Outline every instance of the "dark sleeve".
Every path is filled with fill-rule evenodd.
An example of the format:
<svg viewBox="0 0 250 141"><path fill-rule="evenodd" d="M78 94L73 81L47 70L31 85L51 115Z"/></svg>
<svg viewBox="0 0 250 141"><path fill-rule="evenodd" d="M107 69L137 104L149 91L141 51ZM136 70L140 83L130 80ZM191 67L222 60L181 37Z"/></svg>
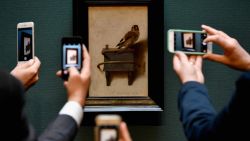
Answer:
<svg viewBox="0 0 250 141"><path fill-rule="evenodd" d="M2 139L15 140L23 140L32 141L36 139L35 134L28 122L26 116L24 112L24 107L25 103L24 96L24 90L23 86L19 80L18 80L13 76L8 73L10 72L0 70L0 92L1 96L0 101L0 110L2 114L1 113L0 119L1 137Z"/></svg>
<svg viewBox="0 0 250 141"><path fill-rule="evenodd" d="M213 132L214 133L210 134L211 139L216 140L225 140L229 141L234 140L249 140L249 129L248 131L249 125L249 121L250 117L248 112L250 103L249 102L250 78L250 74L248 71L247 73L243 73L240 77L236 82L236 89L231 99L227 105L219 112L214 120L212 125L213 127Z"/></svg>
<svg viewBox="0 0 250 141"><path fill-rule="evenodd" d="M180 119L183 125L184 130L187 137L190 141L197 141L206 140L208 139L207 136L213 129L212 124L214 119L216 115L216 113L209 99L208 94L206 87L202 84L195 82L191 81L193 82L188 82L184 84L180 90L178 97L178 106L180 113Z"/></svg>
<svg viewBox="0 0 250 141"><path fill-rule="evenodd" d="M56 119L47 127L43 133L39 136L38 141L72 141L74 138L77 132L77 125L73 118L67 115L58 115Z"/></svg>
<svg viewBox="0 0 250 141"><path fill-rule="evenodd" d="M217 117L216 129L217 128L224 135L227 140L249 140L249 129L248 129L250 125L249 122L250 117L249 113L250 101L249 103L250 92L249 94L250 86L250 73L246 72L245 74L244 72L236 82L236 88L235 92L230 101L228 105L221 111Z"/></svg>
<svg viewBox="0 0 250 141"><path fill-rule="evenodd" d="M207 90L204 85L196 82L189 82L183 85L180 91L179 96L178 102L179 110L181 114L180 119L183 125L185 133L189 141L221 141L228 140L226 141L237 140L244 140L249 138L248 133L249 121L250 117L248 112L249 110L249 101L250 79L250 73L245 73L236 81L236 90L229 103L218 113L216 113L209 99Z"/></svg>
<svg viewBox="0 0 250 141"><path fill-rule="evenodd" d="M248 73L243 73L240 77L236 82L236 89L235 93L232 98L229 104L228 109L230 113L233 116L237 115L237 117L241 116L242 117L250 117L247 115L249 115L246 111L250 110L249 109L249 105L250 105L249 101L250 93L249 94L250 88L250 72L246 72Z"/></svg>
<svg viewBox="0 0 250 141"><path fill-rule="evenodd" d="M0 92L1 96L0 101L0 112L4 114L0 116L1 127L0 125L2 135L1 133L1 138L16 141L20 140L25 141L36 141L37 139L35 132L33 128L29 123L26 117L24 110L25 101L24 98L24 90L23 86L20 81L16 79L16 78L5 71L0 71ZM57 117L48 127L38 139L40 141L69 141L73 140L76 134L77 130L77 125L74 119L67 115L58 115Z"/></svg>

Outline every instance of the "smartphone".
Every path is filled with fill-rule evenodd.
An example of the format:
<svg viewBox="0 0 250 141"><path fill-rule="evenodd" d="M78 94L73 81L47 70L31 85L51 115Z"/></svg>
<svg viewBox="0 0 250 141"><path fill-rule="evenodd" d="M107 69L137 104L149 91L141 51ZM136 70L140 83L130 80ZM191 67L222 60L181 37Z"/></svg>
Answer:
<svg viewBox="0 0 250 141"><path fill-rule="evenodd" d="M27 61L34 58L35 43L34 30L34 22L22 22L17 24L17 62L19 63Z"/></svg>
<svg viewBox="0 0 250 141"><path fill-rule="evenodd" d="M202 55L208 53L212 53L212 43L203 43L204 39L206 39L207 35L208 34L202 31L194 30L170 29L169 29L168 32L168 48L169 52L173 53L177 51L181 51L187 54L195 54Z"/></svg>
<svg viewBox="0 0 250 141"><path fill-rule="evenodd" d="M99 114L101 115L97 115L95 119L96 124L95 129L95 141L118 141L119 137L119 127L122 120L121 116L114 114Z"/></svg>
<svg viewBox="0 0 250 141"><path fill-rule="evenodd" d="M62 64L61 68L62 70L62 78L65 80L69 79L68 78L68 76L67 69L71 67L75 67L80 71L82 67L82 47L83 43L82 42L82 38L77 36L74 36L70 37L63 37L61 41L62 43Z"/></svg>

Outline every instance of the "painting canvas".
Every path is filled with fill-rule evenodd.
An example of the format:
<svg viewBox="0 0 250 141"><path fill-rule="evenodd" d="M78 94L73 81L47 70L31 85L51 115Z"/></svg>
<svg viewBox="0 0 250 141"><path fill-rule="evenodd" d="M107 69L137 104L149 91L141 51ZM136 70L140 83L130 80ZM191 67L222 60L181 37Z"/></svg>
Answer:
<svg viewBox="0 0 250 141"><path fill-rule="evenodd" d="M140 118L133 119L134 116L143 118L146 116L148 121L158 121L156 116L151 116L154 111L163 111L164 99L164 44L163 11L163 1L139 0L79 0L73 0L73 35L82 37L91 57L91 83L86 101L86 105L84 111L89 113L88 119L92 120L94 115L100 112L124 112L123 118L133 120L142 119ZM135 111L144 111L138 113ZM127 114L128 111L132 113Z"/></svg>
<svg viewBox="0 0 250 141"><path fill-rule="evenodd" d="M91 59L91 67L92 71L91 76L91 85L89 91L89 97L148 97L148 6L88 6L88 21L89 29L88 27L89 51Z"/></svg>

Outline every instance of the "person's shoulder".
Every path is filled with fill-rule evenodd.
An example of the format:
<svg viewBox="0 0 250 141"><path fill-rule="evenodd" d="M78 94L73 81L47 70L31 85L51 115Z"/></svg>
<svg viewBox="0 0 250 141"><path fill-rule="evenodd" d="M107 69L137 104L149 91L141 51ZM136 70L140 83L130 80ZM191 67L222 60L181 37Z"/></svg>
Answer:
<svg viewBox="0 0 250 141"><path fill-rule="evenodd" d="M247 85L247 88L250 83L250 72L245 72L243 73L242 73L236 82L237 85Z"/></svg>
<svg viewBox="0 0 250 141"><path fill-rule="evenodd" d="M14 95L14 93L24 93L24 90L22 85L21 82L12 75L7 71L3 70L0 70L0 93L1 91L3 97L3 95L7 95L5 96L12 94L10 95Z"/></svg>
<svg viewBox="0 0 250 141"><path fill-rule="evenodd" d="M3 77L9 75L9 74L6 70L2 70L1 68L0 73L0 77Z"/></svg>
<svg viewBox="0 0 250 141"><path fill-rule="evenodd" d="M243 79L250 80L250 72L245 72L241 74L240 79Z"/></svg>
<svg viewBox="0 0 250 141"><path fill-rule="evenodd" d="M3 85L14 84L19 85L20 83L18 79L17 79L7 71L5 70L0 70L0 84Z"/></svg>

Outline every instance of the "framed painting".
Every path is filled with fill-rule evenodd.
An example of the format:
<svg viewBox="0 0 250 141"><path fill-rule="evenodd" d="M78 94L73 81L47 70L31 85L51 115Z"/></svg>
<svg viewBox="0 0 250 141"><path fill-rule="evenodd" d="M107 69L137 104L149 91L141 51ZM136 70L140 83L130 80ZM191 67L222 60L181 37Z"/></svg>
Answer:
<svg viewBox="0 0 250 141"><path fill-rule="evenodd" d="M163 111L164 103L164 49L163 8L163 1L149 0L74 0L73 7L73 35L82 36L84 42L88 49L91 59L91 83L85 108L85 112L148 112Z"/></svg>

